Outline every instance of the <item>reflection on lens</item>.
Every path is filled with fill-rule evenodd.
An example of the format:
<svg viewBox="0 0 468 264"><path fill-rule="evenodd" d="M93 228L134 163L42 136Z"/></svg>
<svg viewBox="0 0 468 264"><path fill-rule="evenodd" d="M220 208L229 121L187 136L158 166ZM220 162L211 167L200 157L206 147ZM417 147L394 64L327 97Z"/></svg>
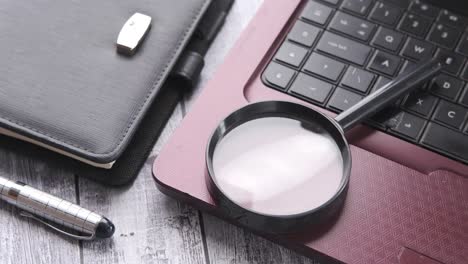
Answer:
<svg viewBox="0 0 468 264"><path fill-rule="evenodd" d="M300 214L318 208L331 199L337 192L343 177L343 160L340 149L330 135L326 133L324 129L309 124L305 127L297 120L279 117L266 117L247 122L229 132L218 144L215 149L213 159L214 180L219 188L231 200L245 209L261 214L281 216Z"/></svg>

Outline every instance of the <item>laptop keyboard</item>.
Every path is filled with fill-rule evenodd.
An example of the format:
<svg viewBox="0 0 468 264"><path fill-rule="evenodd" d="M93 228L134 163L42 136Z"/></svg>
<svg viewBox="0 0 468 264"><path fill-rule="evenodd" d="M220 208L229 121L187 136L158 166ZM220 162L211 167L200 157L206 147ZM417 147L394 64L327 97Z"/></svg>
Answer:
<svg viewBox="0 0 468 264"><path fill-rule="evenodd" d="M263 82L270 87L338 113L347 109L387 83L401 72L410 71L421 60L425 58L447 56L452 58L452 62L445 72L367 121L368 124L384 132L429 149L456 160L468 164L468 32L468 18L437 7L418 0L309 0L302 12L262 76Z"/></svg>

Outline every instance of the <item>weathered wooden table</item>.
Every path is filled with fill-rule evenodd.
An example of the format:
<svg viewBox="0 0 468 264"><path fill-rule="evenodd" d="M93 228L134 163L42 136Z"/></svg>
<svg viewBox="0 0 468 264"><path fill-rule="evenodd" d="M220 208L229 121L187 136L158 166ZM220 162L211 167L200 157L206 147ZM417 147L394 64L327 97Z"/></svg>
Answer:
<svg viewBox="0 0 468 264"><path fill-rule="evenodd" d="M114 238L110 240L94 242L80 242L66 238L18 215L18 210L4 203L0 203L0 264L42 263L178 263L314 263L290 251L215 218L165 196L156 189L151 173L151 165L164 143L182 119L200 90L210 78L253 15L263 0L237 0L225 26L207 56L207 64L198 89L194 94L179 104L163 134L134 184L128 188L114 189L106 188L86 179L78 178L59 164L43 163L0 150L0 175L13 179L23 181L31 185L101 213L112 219L117 228Z"/></svg>

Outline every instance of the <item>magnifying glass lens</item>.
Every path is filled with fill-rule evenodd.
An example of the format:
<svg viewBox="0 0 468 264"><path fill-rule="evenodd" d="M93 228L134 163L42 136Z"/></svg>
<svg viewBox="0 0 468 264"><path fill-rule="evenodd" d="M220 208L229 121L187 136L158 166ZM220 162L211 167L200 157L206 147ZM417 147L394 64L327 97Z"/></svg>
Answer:
<svg viewBox="0 0 468 264"><path fill-rule="evenodd" d="M252 120L242 124L232 130L221 139L216 146L213 157L213 179L220 190L232 201L242 208L264 215L283 216L301 214L319 208L333 198L339 189L344 177L344 164L342 154L338 145L329 133L318 124L304 123L295 119L279 117L265 117Z"/></svg>

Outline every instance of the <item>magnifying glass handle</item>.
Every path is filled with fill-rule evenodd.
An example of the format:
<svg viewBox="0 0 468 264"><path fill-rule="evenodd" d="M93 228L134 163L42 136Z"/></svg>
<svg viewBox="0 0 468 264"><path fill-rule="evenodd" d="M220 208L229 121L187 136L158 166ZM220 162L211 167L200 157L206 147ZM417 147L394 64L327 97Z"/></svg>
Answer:
<svg viewBox="0 0 468 264"><path fill-rule="evenodd" d="M368 96L352 107L338 115L335 119L340 125L345 132L351 129L355 125L367 118L372 116L402 96L410 92L429 80L439 73L445 65L450 64L450 59L443 61L440 59L433 59L419 66L414 70L399 76L391 82Z"/></svg>

